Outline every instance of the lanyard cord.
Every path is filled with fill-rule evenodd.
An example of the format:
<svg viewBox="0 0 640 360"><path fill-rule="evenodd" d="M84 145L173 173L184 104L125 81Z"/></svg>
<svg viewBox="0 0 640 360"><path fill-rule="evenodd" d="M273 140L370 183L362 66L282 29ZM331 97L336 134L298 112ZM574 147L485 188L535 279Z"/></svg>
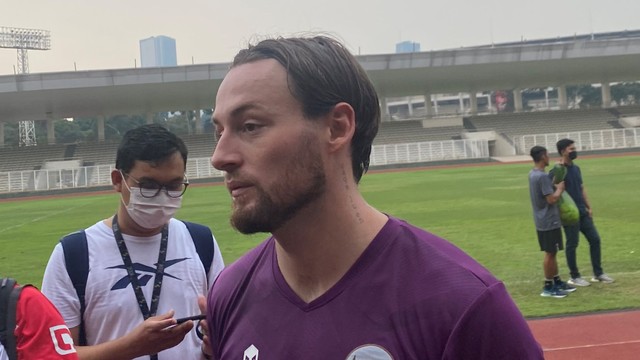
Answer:
<svg viewBox="0 0 640 360"><path fill-rule="evenodd" d="M168 225L165 225L162 229L160 248L157 263L150 310L148 306L140 285L127 248L119 227L116 213L112 221L112 229L123 261L125 266L144 320L156 315L163 279L167 248L168 236ZM152 360L157 359L157 353L151 356Z"/></svg>

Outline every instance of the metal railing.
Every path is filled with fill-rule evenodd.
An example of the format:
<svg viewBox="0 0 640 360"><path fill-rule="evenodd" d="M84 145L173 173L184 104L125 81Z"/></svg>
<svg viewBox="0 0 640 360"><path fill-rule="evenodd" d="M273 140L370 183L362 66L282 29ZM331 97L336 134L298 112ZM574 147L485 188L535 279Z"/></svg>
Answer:
<svg viewBox="0 0 640 360"><path fill-rule="evenodd" d="M427 142L381 145L375 145L372 149L370 166L374 166L465 159L475 159L490 158L488 140L448 140ZM97 165L69 169L39 170L0 172L0 193L35 191L42 191L99 186L107 186L111 184L110 174L114 169L115 165ZM195 158L188 161L186 173L189 179L213 178L223 176L222 172L212 167L210 163L210 158Z"/></svg>
<svg viewBox="0 0 640 360"><path fill-rule="evenodd" d="M376 166L424 162L469 159L490 158L488 140L468 140L452 140L397 144L377 145L373 147L370 159L370 166Z"/></svg>
<svg viewBox="0 0 640 360"><path fill-rule="evenodd" d="M563 138L568 138L575 141L577 150L604 150L640 147L640 128L625 128L623 129L615 129L584 131L554 133L546 134L524 135L514 137L514 141L517 153L520 155L527 155L532 147L536 145L544 146L548 149L555 149L557 141Z"/></svg>

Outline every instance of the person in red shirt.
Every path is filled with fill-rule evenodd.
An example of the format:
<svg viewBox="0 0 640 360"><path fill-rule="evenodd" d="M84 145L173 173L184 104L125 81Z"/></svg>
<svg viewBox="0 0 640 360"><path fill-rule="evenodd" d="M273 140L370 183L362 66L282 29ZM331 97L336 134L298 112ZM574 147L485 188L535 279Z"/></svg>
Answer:
<svg viewBox="0 0 640 360"><path fill-rule="evenodd" d="M18 298L16 309L16 326L14 332L18 360L36 359L43 360L77 360L78 358L70 332L58 311L54 306L39 290L32 286L24 286ZM10 360L8 349L6 349L0 343L0 360Z"/></svg>

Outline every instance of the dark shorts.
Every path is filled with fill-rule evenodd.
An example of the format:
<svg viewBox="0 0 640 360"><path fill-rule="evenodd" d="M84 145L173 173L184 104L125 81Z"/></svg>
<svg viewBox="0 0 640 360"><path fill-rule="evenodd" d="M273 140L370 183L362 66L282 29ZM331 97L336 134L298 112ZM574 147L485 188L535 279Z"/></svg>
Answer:
<svg viewBox="0 0 640 360"><path fill-rule="evenodd" d="M560 250L563 250L563 240L561 228L551 230L547 231L537 231L538 239L541 251L543 251L551 253L555 253Z"/></svg>

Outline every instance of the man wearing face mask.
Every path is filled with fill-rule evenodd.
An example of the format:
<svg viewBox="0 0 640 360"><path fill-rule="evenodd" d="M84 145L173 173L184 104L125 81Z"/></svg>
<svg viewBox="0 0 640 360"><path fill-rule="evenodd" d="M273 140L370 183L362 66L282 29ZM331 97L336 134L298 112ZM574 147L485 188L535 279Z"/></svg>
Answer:
<svg viewBox="0 0 640 360"><path fill-rule="evenodd" d="M558 154L562 157L561 162L566 166L567 172L565 179L565 188L576 204L580 213L580 220L576 225L563 226L566 239L566 247L565 252L571 279L566 282L575 286L589 286L590 282L581 277L577 264L576 255L576 250L578 246L580 231L589 242L591 263L593 270L593 275L591 282L613 283L614 279L604 273L601 264L601 240L597 230L593 221L593 210L587 196L579 166L574 161L578 155L574 141L570 139L564 139L558 140L557 145ZM553 171L548 175L553 179Z"/></svg>
<svg viewBox="0 0 640 360"><path fill-rule="evenodd" d="M200 314L205 295L224 265L218 245L209 231L193 233L191 228L195 226L172 218L181 205L183 195L189 186L185 175L187 150L182 140L162 126L151 124L132 129L125 134L117 152L116 167L111 174L113 187L120 195L116 214L84 230L86 236L85 255L89 263L83 297L79 292L69 265L82 261L81 256L69 250L66 244L58 244L52 253L44 275L42 291L60 311L75 341L79 359L196 359L207 358L192 321L178 323L176 319ZM202 241L207 242L214 255L205 263L202 256Z"/></svg>

